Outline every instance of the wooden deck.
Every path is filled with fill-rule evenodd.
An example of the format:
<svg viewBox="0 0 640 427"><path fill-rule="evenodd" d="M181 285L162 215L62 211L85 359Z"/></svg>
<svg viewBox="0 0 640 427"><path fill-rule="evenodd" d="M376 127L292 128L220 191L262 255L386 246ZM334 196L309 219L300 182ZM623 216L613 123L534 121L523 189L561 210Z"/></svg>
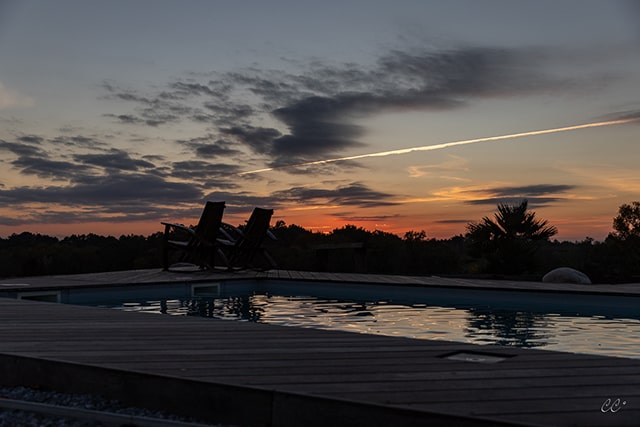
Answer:
<svg viewBox="0 0 640 427"><path fill-rule="evenodd" d="M0 298L0 385L40 385L64 391L93 392L119 397L124 401L189 413L204 420L247 426L401 426L454 425L607 426L638 426L640 418L640 360L564 353L368 335L188 317L157 316L113 310ZM68 286L97 286L230 279L267 278L393 283L432 286L448 286L613 294L640 297L638 285L579 286L453 279L307 273L280 271L264 273L171 273L147 270L129 272L0 280L0 292L21 289L41 290ZM445 356L461 352L501 356L505 359L494 364L450 359ZM606 406L618 399L620 406Z"/></svg>

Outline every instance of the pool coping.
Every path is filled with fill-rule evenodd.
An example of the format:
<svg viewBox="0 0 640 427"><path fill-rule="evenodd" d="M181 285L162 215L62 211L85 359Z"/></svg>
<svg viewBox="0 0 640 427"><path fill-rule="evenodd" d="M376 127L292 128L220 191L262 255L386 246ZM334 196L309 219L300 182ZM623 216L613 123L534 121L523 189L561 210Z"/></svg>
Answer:
<svg viewBox="0 0 640 427"><path fill-rule="evenodd" d="M499 291L530 292L632 297L640 297L640 283L610 284L597 284L583 285L579 284L468 278L460 277L386 275L359 273L331 273L287 270L254 271L248 270L236 272L218 271L213 272L200 270L171 272L157 269L140 270L49 276L36 276L6 279L0 279L0 293L31 291L44 291L54 289L83 288L98 288L128 286L140 286L185 283L204 283L214 281L269 280L342 283L374 285L467 289Z"/></svg>

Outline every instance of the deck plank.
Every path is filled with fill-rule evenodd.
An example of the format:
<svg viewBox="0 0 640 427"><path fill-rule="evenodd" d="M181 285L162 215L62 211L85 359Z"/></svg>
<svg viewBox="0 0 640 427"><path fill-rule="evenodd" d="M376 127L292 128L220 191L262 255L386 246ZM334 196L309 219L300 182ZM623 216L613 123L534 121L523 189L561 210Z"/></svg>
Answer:
<svg viewBox="0 0 640 427"><path fill-rule="evenodd" d="M523 425L621 425L636 425L640 410L640 360L493 346L484 346L435 340L424 340L190 317L176 317L0 298L0 356L28 358L149 375L168 382L180 379L213 386L239 387L238 394L260 391L278 396L296 396L317 406L332 402L354 409L361 404L398 417L408 415L427 424L437 416L465 416L479 424L487 419ZM534 283L516 284L484 282L455 279L302 272L171 273L142 270L133 272L25 279L31 288L81 287L141 283L157 284L196 281L277 278L281 280L319 280L386 283L479 288L523 289L562 292L561 288ZM501 363L483 364L448 360L442 357L454 351L478 351L509 356ZM600 409L606 398L622 397L629 403L618 413L602 413ZM612 294L636 295L637 286L616 287ZM21 280L3 280L0 285L22 289ZM570 291L582 292L584 287Z"/></svg>

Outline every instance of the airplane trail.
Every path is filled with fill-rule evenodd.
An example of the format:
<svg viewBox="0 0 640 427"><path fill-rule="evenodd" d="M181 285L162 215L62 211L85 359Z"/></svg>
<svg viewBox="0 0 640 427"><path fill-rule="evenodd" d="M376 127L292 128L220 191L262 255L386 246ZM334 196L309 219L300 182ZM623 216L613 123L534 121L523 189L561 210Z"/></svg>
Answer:
<svg viewBox="0 0 640 427"><path fill-rule="evenodd" d="M265 168L242 172L237 175L245 175L256 174L264 172L293 167L319 165L343 161L354 160L373 157L381 157L393 155L398 155L421 151L430 151L448 148L457 146L473 144L482 142L495 141L563 132L598 127L608 126L634 122L640 120L639 116L634 118L622 119L616 120L590 123L557 128L540 130L511 134L478 138L431 145L385 151L328 159Z"/></svg>

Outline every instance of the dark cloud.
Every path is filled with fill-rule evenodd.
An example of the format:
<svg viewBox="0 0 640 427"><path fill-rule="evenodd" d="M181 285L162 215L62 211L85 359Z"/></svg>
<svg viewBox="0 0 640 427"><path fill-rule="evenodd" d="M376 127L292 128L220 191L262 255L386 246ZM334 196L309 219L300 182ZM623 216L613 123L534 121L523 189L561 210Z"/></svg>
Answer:
<svg viewBox="0 0 640 427"><path fill-rule="evenodd" d="M185 82L180 81L169 84L169 88L174 92L167 92L171 94L167 96L174 98L178 96L185 98L186 97L207 95L210 96L217 96L219 93L207 85L195 82Z"/></svg>
<svg viewBox="0 0 640 427"><path fill-rule="evenodd" d="M353 96L349 95L344 97L332 98L314 96L302 100L292 105L274 110L273 115L287 125L290 133L274 139L269 146L269 153L274 159L271 166L276 166L300 162L339 152L349 148L357 147L364 145L357 140L364 132L362 127L348 122L353 118L351 101Z"/></svg>
<svg viewBox="0 0 640 427"><path fill-rule="evenodd" d="M352 160L346 160L338 162L321 163L315 164L305 164L303 163L294 165L286 164L280 166L286 167L286 172L293 175L329 176L338 173L346 168L353 169L366 167L362 163ZM278 167L278 165L273 165L274 167ZM247 175L249 178L251 175Z"/></svg>
<svg viewBox="0 0 640 427"><path fill-rule="evenodd" d="M477 205L485 205L510 204L520 203L524 199L528 199L530 207L542 206L567 199L556 195L577 188L573 185L567 185L538 184L529 186L513 187L499 187L482 190L482 194L491 193L492 197L469 201L466 203Z"/></svg>
<svg viewBox="0 0 640 427"><path fill-rule="evenodd" d="M129 114L113 115L115 114L105 114L104 117L108 117L117 119L120 123L137 125L138 124L144 124L147 122L146 121L136 116Z"/></svg>
<svg viewBox="0 0 640 427"><path fill-rule="evenodd" d="M123 123L130 124L143 124L153 127L176 122L184 116L192 113L193 107L180 102L180 97L173 98L169 96L164 92L158 95L150 96L145 96L138 93L138 91L116 87L112 84L106 82L101 85L108 93L106 98L130 102L137 105L136 111L137 115L129 114L105 114L106 117L113 117Z"/></svg>
<svg viewBox="0 0 640 427"><path fill-rule="evenodd" d="M270 152L274 159L273 165L277 165L321 158L360 145L359 139L365 130L354 124L356 119L383 112L403 110L448 109L461 107L479 98L488 97L521 95L527 93L534 93L544 87L557 87L560 83L535 72L524 56L512 51L492 49L461 49L442 52L418 52L394 51L381 58L375 68L368 70L359 69L353 65L342 68L322 67L314 77L308 75L297 80L303 85L300 91L319 91L324 93L300 97L284 106L273 110L272 114L288 127L290 133L274 140Z"/></svg>
<svg viewBox="0 0 640 427"><path fill-rule="evenodd" d="M153 103L152 99L139 94L137 91L131 89L121 88L110 82L104 81L101 85L103 89L109 93L105 98L117 99L130 102L145 104L150 105Z"/></svg>
<svg viewBox="0 0 640 427"><path fill-rule="evenodd" d="M233 165L218 163L212 163L204 161L194 160L190 161L173 162L171 166L172 169L171 176L182 179L189 179L195 182L205 182L214 178L219 179L224 179L235 180L235 174L239 173L242 169L237 165Z"/></svg>
<svg viewBox="0 0 640 427"><path fill-rule="evenodd" d="M10 161L11 165L20 170L21 174L34 175L43 178L51 178L61 180L65 180L72 179L79 174L88 173L91 169L85 166L62 160L56 160L49 158L48 153L41 148L22 143L9 142L0 140L0 150L8 151L18 156L17 159ZM26 138L32 140L34 138Z"/></svg>
<svg viewBox="0 0 640 427"><path fill-rule="evenodd" d="M137 171L141 169L150 169L155 167L155 165L149 161L131 158L129 154L123 151L115 149L111 149L108 153L102 154L79 154L73 156L74 160L83 164L87 164L101 167L107 169L112 169L126 171Z"/></svg>
<svg viewBox="0 0 640 427"><path fill-rule="evenodd" d="M236 126L233 127L221 129L222 134L228 137L232 137L236 140L250 147L255 153L266 154L272 150L272 141L282 135L277 129L270 128L247 126Z"/></svg>
<svg viewBox="0 0 640 427"><path fill-rule="evenodd" d="M231 156L240 154L241 152L233 147L233 144L223 139L217 139L214 135L210 134L206 136L194 138L187 140L178 140L177 142L193 150L199 158L211 158Z"/></svg>
<svg viewBox="0 0 640 427"><path fill-rule="evenodd" d="M17 141L25 141L30 143L0 141L0 150L6 150L16 155L17 159L11 160L10 164L26 175L33 175L43 178L58 180L68 180L72 182L79 182L88 177L92 178L101 174L100 168L127 171L150 170L157 166L148 160L134 158L127 152L117 149L106 149L106 144L95 138L79 135L75 136L60 136L45 140L39 137L31 136L20 137ZM93 151L85 154L64 154L65 150L72 153L79 148ZM40 146L29 145L37 142ZM65 148L60 150L58 145Z"/></svg>
<svg viewBox="0 0 640 427"><path fill-rule="evenodd" d="M80 175L86 174L91 172L91 168L84 165L60 160L53 160L48 158L37 156L22 156L11 162L13 166L19 169L22 174L33 175L43 178L47 178L59 180L75 180Z"/></svg>
<svg viewBox="0 0 640 427"><path fill-rule="evenodd" d="M272 193L273 198L281 202L286 202L303 203L307 205L330 204L345 206L372 207L390 206L398 204L394 200L396 196L394 195L373 190L358 182L333 189L322 189L306 187L295 187L285 190Z"/></svg>
<svg viewBox="0 0 640 427"><path fill-rule="evenodd" d="M628 110L630 111L625 111L619 112L609 115L605 117L605 120L636 120L636 119L640 121L640 110Z"/></svg>
<svg viewBox="0 0 640 427"><path fill-rule="evenodd" d="M101 147L105 147L108 145L94 137L80 135L74 136L59 136L54 138L49 141L56 144L64 145L68 147L73 147L95 149Z"/></svg>
<svg viewBox="0 0 640 427"><path fill-rule="evenodd" d="M434 223L447 224L466 224L470 222L471 222L471 220L463 219L445 219L443 220L439 220L433 221Z"/></svg>
<svg viewBox="0 0 640 427"><path fill-rule="evenodd" d="M27 143L36 145L40 145L44 140L42 137L34 135L26 135L18 138L19 141Z"/></svg>
<svg viewBox="0 0 640 427"><path fill-rule="evenodd" d="M21 156L32 156L36 157L42 155L41 148L21 143L10 142L2 140L0 140L0 150L8 151L16 155Z"/></svg>
<svg viewBox="0 0 640 427"><path fill-rule="evenodd" d="M79 135L73 136L63 136L47 139L29 135L18 138L13 142L0 140L0 150L12 154L5 162L25 175L35 175L41 178L68 181L67 185L41 184L37 187L20 187L8 188L0 184L0 204L18 207L38 203L46 206L20 218L8 218L7 224L43 223L56 222L67 223L86 220L116 222L126 217L127 221L165 217L169 213L184 215L179 209L187 209L196 202L202 202L204 191L229 190L237 188L237 174L240 170L239 165L198 161L189 161L168 163L164 156L146 156L139 158L134 154L116 148L106 149L104 143L93 137ZM181 142L195 150L199 157L237 154L228 142L215 140L210 136Z"/></svg>
<svg viewBox="0 0 640 427"><path fill-rule="evenodd" d="M208 121L219 126L231 126L238 123L244 123L249 121L253 117L256 112L253 106L245 104L216 103L208 102L203 105L212 114L208 115L200 114L196 113L192 119L203 121L203 118L207 118Z"/></svg>
<svg viewBox="0 0 640 427"><path fill-rule="evenodd" d="M173 182L148 174L127 174L115 173L104 176L85 176L74 185L38 187L18 187L13 189L0 191L0 202L10 204L22 204L36 202L72 206L121 206L127 204L142 205L146 206L167 203L173 204L179 202L198 200L202 199L202 192L194 185L178 182Z"/></svg>
<svg viewBox="0 0 640 427"><path fill-rule="evenodd" d="M373 65L309 63L298 73L250 68L217 75L205 82L194 78L172 82L156 94L147 95L131 90L120 88L111 83L102 84L110 98L130 102L136 105L135 114L116 114L110 115L123 123L156 126L187 120L211 125L216 139L233 141L264 157L271 167L300 163L338 156L346 150L362 147L365 129L358 125L358 120L380 113L407 110L443 110L463 107L475 101L490 97L506 97L536 94L549 90L568 90L567 79L554 78L544 73L533 49L522 50L483 48L460 48L437 51L418 49L393 50L383 55ZM260 125L268 116L279 121L283 128Z"/></svg>

